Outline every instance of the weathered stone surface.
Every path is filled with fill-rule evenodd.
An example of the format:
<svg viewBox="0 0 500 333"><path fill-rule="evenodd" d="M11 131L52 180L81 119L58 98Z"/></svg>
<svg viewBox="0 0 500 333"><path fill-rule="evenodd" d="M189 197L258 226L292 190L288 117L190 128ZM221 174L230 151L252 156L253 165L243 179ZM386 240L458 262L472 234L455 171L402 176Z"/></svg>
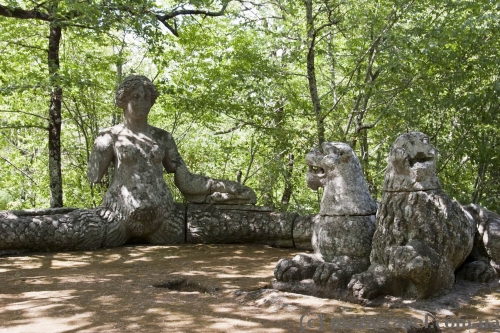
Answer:
<svg viewBox="0 0 500 333"><path fill-rule="evenodd" d="M477 226L477 231L480 238L479 246L483 245L492 266L500 274L500 215L485 208L474 204L465 207L473 216Z"/></svg>
<svg viewBox="0 0 500 333"><path fill-rule="evenodd" d="M306 162L309 166L306 178L308 186L315 190L319 187L324 187L320 213L313 218L314 225L311 243L314 250L314 255L304 254L298 255L292 259L281 259L275 268L274 273L277 281L290 282L290 290L297 288L295 281L313 279L316 285L326 286L331 289L344 288L353 274L361 272L368 268L372 237L375 229L374 223L377 204L370 195L365 181L359 160L348 144L333 142L322 144L322 151L314 148L306 157ZM302 290L310 290L312 295L317 288L309 289L310 283L305 283ZM283 289L284 284L277 284Z"/></svg>
<svg viewBox="0 0 500 333"><path fill-rule="evenodd" d="M352 215L350 216L317 216L312 238L312 245L315 252L320 253L325 261L330 262L338 256L360 257L368 259L370 255L371 247L366 245L371 243L372 238L375 231L375 215L361 216Z"/></svg>
<svg viewBox="0 0 500 333"><path fill-rule="evenodd" d="M45 211L41 210L36 210L37 216L33 216L34 211L8 211L0 212L0 251L24 250L39 251L74 250L83 250L96 249L102 246L106 235L106 226L104 222L100 217L97 210L65 209L50 209Z"/></svg>
<svg viewBox="0 0 500 333"><path fill-rule="evenodd" d="M311 241L315 220L316 215L307 215L305 216L297 216L293 223L293 239L294 247L301 250L312 250L312 246Z"/></svg>
<svg viewBox="0 0 500 333"><path fill-rule="evenodd" d="M386 170L383 191L402 191L404 192L411 191L442 189L436 171L437 150L429 144L429 139L427 135L419 132L411 132L403 134L396 139L391 148L388 160L388 165Z"/></svg>
<svg viewBox="0 0 500 333"><path fill-rule="evenodd" d="M293 247L293 243L292 232L293 222L297 217L297 213L277 213L261 207L244 206L204 205L199 205L189 204L187 211L187 243L250 243L265 244L283 247Z"/></svg>
<svg viewBox="0 0 500 333"><path fill-rule="evenodd" d="M256 196L253 190L246 186L242 185L235 181L215 179L196 174L190 173L183 161L175 172L174 180L176 185L187 200L192 203L208 203L231 204L237 205L246 204L256 204Z"/></svg>
<svg viewBox="0 0 500 333"><path fill-rule="evenodd" d="M347 144L338 142L327 142L322 144L322 151L314 149L306 155L306 162L309 167L306 176L306 180L309 187L315 190L319 187L324 188L319 215L334 216L357 215L370 215L375 214L377 207L376 203L370 195L363 174L360 162L357 156Z"/></svg>
<svg viewBox="0 0 500 333"><path fill-rule="evenodd" d="M321 257L315 254L298 254L292 259L280 259L276 266L274 270L274 275L277 281L288 282L292 284L297 281L301 281L311 279L320 264L323 262ZM282 290L286 290L286 286L279 284L284 289Z"/></svg>
<svg viewBox="0 0 500 333"><path fill-rule="evenodd" d="M169 212L168 219L165 223L165 233L159 239L149 238L149 242L155 244L204 243L248 243L263 244L282 247L295 247L306 250L311 250L311 239L314 215L302 216L292 213L277 213L266 207L238 205L189 204L173 203L173 210ZM26 251L88 250L111 245L108 237L114 237L113 230L118 224L111 219L112 216L108 210L96 209L85 210L72 208L57 209L17 211L0 211L0 254L18 250ZM127 241L144 241L143 237L131 237Z"/></svg>
<svg viewBox="0 0 500 333"><path fill-rule="evenodd" d="M450 199L441 188L435 172L436 151L429 143L428 137L421 133L406 133L397 138L391 150L385 179L384 192L376 218L376 230L373 238L370 259L371 265L367 271L353 276L348 286L355 297L369 299L384 294L407 297L426 298L450 290L455 280L454 272L466 259L472 248L475 227L471 216L460 204Z"/></svg>
<svg viewBox="0 0 500 333"><path fill-rule="evenodd" d="M170 173L175 173L175 183L188 200L239 203L255 203L255 195L252 190L235 182L217 180L190 173L178 151L175 142L170 133L158 128L148 125L147 121L150 110L156 99L158 92L150 80L142 76L130 76L118 87L115 97L117 105L124 110L124 123L103 130L97 137L89 160L88 177L91 182L99 182L112 161L114 165L113 181L109 188L101 205L101 217L107 221L107 234L104 245L113 246L123 244L130 239L140 238L153 244L168 244L174 242L182 232L181 226L169 216L174 209L172 196L163 178L163 169Z"/></svg>
<svg viewBox="0 0 500 333"><path fill-rule="evenodd" d="M473 216L476 226L474 241L474 245L470 254L465 264L457 271L457 277L466 279L471 281L484 282L488 282L496 278L500 272L500 215L485 208L474 204L464 207Z"/></svg>

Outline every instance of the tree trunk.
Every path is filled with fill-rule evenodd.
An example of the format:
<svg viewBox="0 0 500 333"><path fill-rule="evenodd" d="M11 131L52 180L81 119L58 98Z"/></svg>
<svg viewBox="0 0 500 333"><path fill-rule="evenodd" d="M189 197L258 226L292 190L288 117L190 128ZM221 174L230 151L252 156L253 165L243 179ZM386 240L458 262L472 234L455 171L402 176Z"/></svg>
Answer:
<svg viewBox="0 0 500 333"><path fill-rule="evenodd" d="M320 99L318 94L315 70L315 33L312 0L303 0L306 7L307 33L308 46L307 63L307 72L310 94L316 121L317 137L319 147L325 140L325 130L321 107Z"/></svg>
<svg viewBox="0 0 500 333"><path fill-rule="evenodd" d="M292 176L293 169L294 163L294 156L293 154L289 154L289 159L287 167L287 169L285 172L285 186L281 201L281 204L286 207L289 204L293 189L291 180Z"/></svg>
<svg viewBox="0 0 500 333"><path fill-rule="evenodd" d="M61 123L62 119L61 115L62 89L58 81L59 71L59 50L62 31L61 26L55 22L51 22L50 27L48 54L49 79L51 86L51 93L49 113L49 167L50 183L51 199L50 204L52 208L63 207L63 194L62 183L61 160Z"/></svg>

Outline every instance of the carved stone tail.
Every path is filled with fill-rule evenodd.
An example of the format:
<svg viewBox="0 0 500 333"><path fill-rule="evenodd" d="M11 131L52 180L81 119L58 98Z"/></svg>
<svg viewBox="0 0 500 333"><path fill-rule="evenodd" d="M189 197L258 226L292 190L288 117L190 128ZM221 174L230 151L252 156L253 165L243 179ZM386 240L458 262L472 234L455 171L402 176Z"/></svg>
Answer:
<svg viewBox="0 0 500 333"><path fill-rule="evenodd" d="M73 250L85 250L96 249L102 246L106 232L106 225L103 219L99 215L97 209L57 209L9 212L9 211L0 212L0 251L13 250L46 251Z"/></svg>
<svg viewBox="0 0 500 333"><path fill-rule="evenodd" d="M159 224L156 229L140 233L142 225L133 219L123 219L124 213L100 207L93 209L60 208L16 211L0 211L0 255L15 253L22 251L40 251L89 250L105 247L119 246L131 241L142 241L157 245L166 245L184 243L209 243L213 244L242 243L262 244L283 247L293 247L306 250L311 250L311 238L314 221L313 215L299 216L295 213L277 213L266 207L243 205L184 204L174 203L172 211L167 214L164 219L155 220L153 215L150 222L145 218L145 223Z"/></svg>

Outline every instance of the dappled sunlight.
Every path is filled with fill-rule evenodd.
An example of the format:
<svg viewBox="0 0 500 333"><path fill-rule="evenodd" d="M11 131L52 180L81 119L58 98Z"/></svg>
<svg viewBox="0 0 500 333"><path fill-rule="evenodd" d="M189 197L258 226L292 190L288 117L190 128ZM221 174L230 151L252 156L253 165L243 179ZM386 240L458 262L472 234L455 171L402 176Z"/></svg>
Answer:
<svg viewBox="0 0 500 333"><path fill-rule="evenodd" d="M20 281L22 281L26 284L41 284L48 285L53 283L52 279L45 277L31 277L27 278L24 278Z"/></svg>
<svg viewBox="0 0 500 333"><path fill-rule="evenodd" d="M83 292L80 290L58 290L56 291L38 291L26 292L15 295L9 294L0 294L0 315L3 319L0 325L0 333L4 330L10 332L63 332L79 328L90 323L90 319L93 314L84 310L84 307L70 303L74 300L78 298L78 293ZM57 316L52 315L62 312L66 313L70 311L71 315Z"/></svg>
<svg viewBox="0 0 500 333"><path fill-rule="evenodd" d="M253 245L186 245L179 246L130 246L99 250L91 252L53 253L5 257L1 261L0 279L6 283L0 284L0 332L105 332L110 333L133 332L248 332L252 333L269 332L281 333L290 332L300 332L300 317L321 314L327 321L344 316L411 318L422 318L422 314L410 309L369 308L340 301L277 291L269 288L275 265L280 258L290 258L297 254L296 250ZM472 318L491 317L500 310L499 294L496 290L474 297L475 306L470 309L459 308L457 315L466 315Z"/></svg>
<svg viewBox="0 0 500 333"><path fill-rule="evenodd" d="M69 300L77 296L65 295L69 291L63 291L60 293L56 293L60 296L58 296L54 293L53 295L49 295L44 292L40 292L24 293L15 298L17 299L15 300L26 299L4 305L0 310L0 313L11 311L29 310L29 312L26 312L25 316L30 317L35 313L30 310L37 309L38 313L43 308L47 309L56 307L64 305L57 303L64 301ZM10 295L0 295L0 301L2 304L10 299L13 300L13 297ZM54 302L57 304L49 305L46 304L50 302Z"/></svg>
<svg viewBox="0 0 500 333"><path fill-rule="evenodd" d="M164 257L162 258L164 259L168 259L166 260L171 259L179 259L182 257L178 256L166 256Z"/></svg>
<svg viewBox="0 0 500 333"><path fill-rule="evenodd" d="M481 316L486 317L492 314L498 314L500 311L500 294L499 290L496 290L490 294L483 295L474 297L472 301L476 306L478 308L477 311ZM464 312L468 310L461 308L459 312Z"/></svg>
<svg viewBox="0 0 500 333"><path fill-rule="evenodd" d="M89 264L88 262L78 261L67 261L53 260L51 264L52 267L51 268L57 269L66 268L79 267L88 266Z"/></svg>
<svg viewBox="0 0 500 333"><path fill-rule="evenodd" d="M99 261L102 263L108 264L109 263L116 261L121 260L123 259L121 255L120 255L114 254L116 255L110 255L105 258L105 259Z"/></svg>
<svg viewBox="0 0 500 333"><path fill-rule="evenodd" d="M113 295L103 295L105 296L100 296L95 298L94 300L104 306L114 306L119 305L119 303L123 300L118 297Z"/></svg>
<svg viewBox="0 0 500 333"><path fill-rule="evenodd" d="M251 322L252 321L230 318L222 318L224 322L221 322L210 325L211 328L218 330L231 330L241 328L239 329L244 329L262 327L259 323Z"/></svg>
<svg viewBox="0 0 500 333"><path fill-rule="evenodd" d="M181 272L177 273L178 275L185 276L206 276L210 273L203 271L198 271L192 270L188 272Z"/></svg>
<svg viewBox="0 0 500 333"><path fill-rule="evenodd" d="M0 332L17 333L34 333L47 332L56 333L63 332L78 331L82 328L89 325L91 323L92 313L82 313L66 318L58 318L36 317L29 321L15 321L8 326L0 325Z"/></svg>
<svg viewBox="0 0 500 333"><path fill-rule="evenodd" d="M37 258L33 257L12 257L8 258L3 258L2 262L0 263L0 267L12 267L16 269L27 269L25 270L36 269L42 267L42 263L41 260L37 260ZM2 272L7 268L3 268L1 272ZM11 263L15 261L16 265ZM9 271L13 269L11 269L6 270Z"/></svg>
<svg viewBox="0 0 500 333"><path fill-rule="evenodd" d="M151 262L155 259L151 258L144 257L142 258L135 258L131 260L128 260L124 261L125 264L129 264L139 262L139 261L142 262Z"/></svg>

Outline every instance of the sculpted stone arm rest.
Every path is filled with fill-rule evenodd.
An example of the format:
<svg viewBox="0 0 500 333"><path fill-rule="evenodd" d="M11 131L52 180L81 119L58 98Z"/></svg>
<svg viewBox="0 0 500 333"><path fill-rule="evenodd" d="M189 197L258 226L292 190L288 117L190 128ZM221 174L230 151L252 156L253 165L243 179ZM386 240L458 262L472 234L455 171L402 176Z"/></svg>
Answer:
<svg viewBox="0 0 500 333"><path fill-rule="evenodd" d="M109 166L114 156L113 151L113 144L111 135L107 133L100 133L96 139L89 159L87 174L88 178L91 183L97 183L101 181Z"/></svg>
<svg viewBox="0 0 500 333"><path fill-rule="evenodd" d="M174 178L175 184L188 201L196 203L215 203L238 204L256 204L256 196L253 190L234 181L213 179L202 175L191 173L184 163L177 168Z"/></svg>

